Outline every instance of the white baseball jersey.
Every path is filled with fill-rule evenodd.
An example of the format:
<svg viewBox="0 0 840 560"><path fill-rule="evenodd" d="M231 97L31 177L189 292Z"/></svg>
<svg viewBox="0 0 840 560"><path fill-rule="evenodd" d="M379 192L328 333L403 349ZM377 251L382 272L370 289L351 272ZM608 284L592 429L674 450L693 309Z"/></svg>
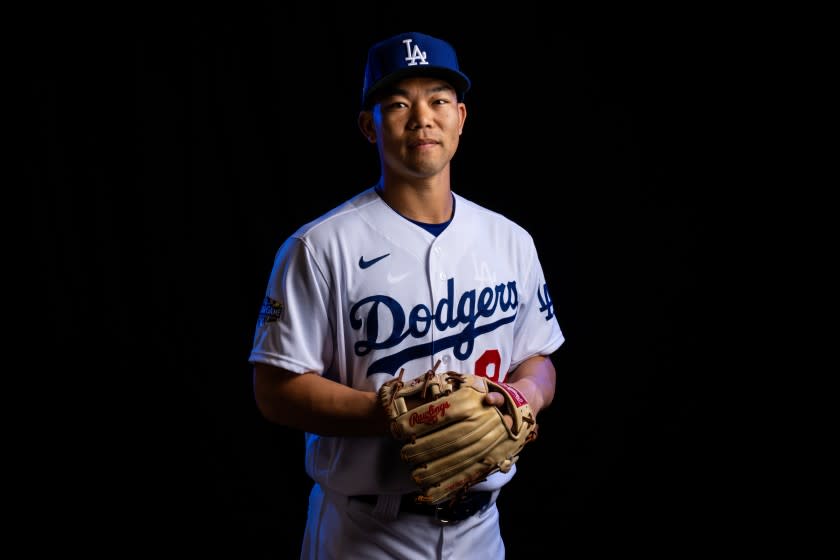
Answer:
<svg viewBox="0 0 840 560"><path fill-rule="evenodd" d="M394 211L371 187L293 233L278 250L256 329L250 361L264 363L298 373L315 371L330 379L361 390L374 391L404 368L406 380L422 374L441 361L438 371L458 371L504 381L508 371L532 355L553 353L564 342L531 235L511 220L454 194L455 210L451 224L437 237ZM306 472L326 488L344 495L409 493L418 489L399 457L400 444L387 437L345 438L306 434ZM476 489L494 489L509 481L514 469L506 475L497 472Z"/></svg>

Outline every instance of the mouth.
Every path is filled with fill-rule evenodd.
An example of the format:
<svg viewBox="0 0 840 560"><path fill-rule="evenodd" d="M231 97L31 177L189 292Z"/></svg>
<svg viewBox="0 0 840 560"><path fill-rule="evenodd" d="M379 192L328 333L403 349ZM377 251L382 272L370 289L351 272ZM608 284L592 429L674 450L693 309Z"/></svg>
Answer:
<svg viewBox="0 0 840 560"><path fill-rule="evenodd" d="M418 139L408 143L409 148L416 148L426 146L435 145L439 144L439 142L431 139Z"/></svg>

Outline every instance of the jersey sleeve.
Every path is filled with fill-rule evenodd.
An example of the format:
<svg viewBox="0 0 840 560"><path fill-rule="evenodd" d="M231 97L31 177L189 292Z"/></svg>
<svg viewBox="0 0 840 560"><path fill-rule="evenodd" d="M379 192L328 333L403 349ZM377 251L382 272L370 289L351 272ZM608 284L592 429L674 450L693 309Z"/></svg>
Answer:
<svg viewBox="0 0 840 560"><path fill-rule="evenodd" d="M293 236L286 240L277 253L269 279L264 299L260 308L249 362L254 363L263 363L298 373L313 371L321 374L330 362L333 354L331 328L328 310L330 299L330 289L322 270L303 239Z"/></svg>
<svg viewBox="0 0 840 560"><path fill-rule="evenodd" d="M528 273L520 296L521 300L519 313L514 328L514 340L511 367L513 369L526 359L538 354L547 355L557 350L564 343L564 337L557 319L542 267L532 240L529 245L529 251L522 253L527 254L530 261L526 267Z"/></svg>

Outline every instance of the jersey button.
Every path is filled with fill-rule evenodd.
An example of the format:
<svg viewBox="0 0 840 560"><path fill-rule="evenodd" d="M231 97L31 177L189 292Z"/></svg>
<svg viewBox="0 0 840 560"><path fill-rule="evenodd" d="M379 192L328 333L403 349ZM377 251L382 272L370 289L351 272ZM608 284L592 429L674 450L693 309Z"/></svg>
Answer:
<svg viewBox="0 0 840 560"><path fill-rule="evenodd" d="M441 272L440 271L439 276L440 280L444 281L446 280L446 276L445 273Z"/></svg>

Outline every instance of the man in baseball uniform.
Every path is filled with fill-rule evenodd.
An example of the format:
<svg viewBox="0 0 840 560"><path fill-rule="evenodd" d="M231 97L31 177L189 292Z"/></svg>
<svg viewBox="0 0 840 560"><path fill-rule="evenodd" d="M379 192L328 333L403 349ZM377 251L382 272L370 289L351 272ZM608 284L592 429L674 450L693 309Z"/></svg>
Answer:
<svg viewBox="0 0 840 560"><path fill-rule="evenodd" d="M301 559L503 559L505 552L495 501L501 489L516 474L516 466L506 473L497 472L471 488L462 504L449 508L414 503L418 488L399 455L400 444L389 435L387 419L376 397L380 386L403 370L406 381L424 373L440 361L440 369L483 376L516 387L537 415L554 397L556 373L550 357L564 342L533 240L527 231L504 216L460 196L452 190L450 163L456 152L467 115L464 96L471 86L449 42L413 31L385 39L369 48L358 124L364 136L377 147L382 169L379 182L297 230L279 247L259 316L250 361L254 366L254 388L258 409L267 420L304 431L306 440L305 470L313 481ZM488 396L488 406L500 404Z"/></svg>

